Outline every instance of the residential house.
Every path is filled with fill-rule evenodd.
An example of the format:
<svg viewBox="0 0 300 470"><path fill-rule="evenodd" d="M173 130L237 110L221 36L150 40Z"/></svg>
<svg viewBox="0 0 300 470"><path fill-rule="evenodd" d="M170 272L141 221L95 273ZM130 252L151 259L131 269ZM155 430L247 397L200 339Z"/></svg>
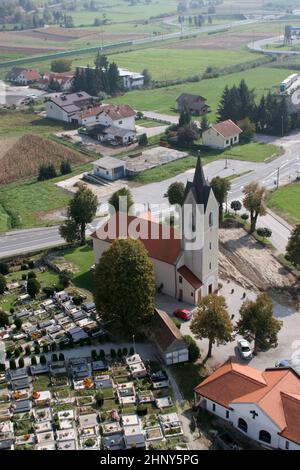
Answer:
<svg viewBox="0 0 300 470"><path fill-rule="evenodd" d="M14 84L18 85L22 85L26 86L30 84L34 83L40 80L40 74L37 70L31 69L22 68L18 67L14 67L8 73L5 78L8 81Z"/></svg>
<svg viewBox="0 0 300 470"><path fill-rule="evenodd" d="M175 107L176 111L181 112L187 110L193 115L200 116L204 115L210 112L210 107L206 103L207 99L199 95L195 95L187 93L183 93L177 98Z"/></svg>
<svg viewBox="0 0 300 470"><path fill-rule="evenodd" d="M185 362L187 362L189 358L188 347L180 331L167 313L156 309L155 314L153 318L148 332L150 337L155 343L165 364L170 365Z"/></svg>
<svg viewBox="0 0 300 470"><path fill-rule="evenodd" d="M217 202L211 187L205 179L200 159L199 158L193 181L187 183L184 200L184 204L187 208L181 232L176 229L157 222L150 218L149 214L140 216L127 215L120 213L114 215L92 235L94 247L95 264L98 263L104 251L108 249L112 242L116 239L135 233L136 227L141 227L137 236L144 245L153 264L157 288L162 292L183 301L196 305L201 298L208 294L215 292L218 288L218 218L219 210ZM195 233L201 234L201 240L195 240Z"/></svg>
<svg viewBox="0 0 300 470"><path fill-rule="evenodd" d="M227 120L225 121L211 125L208 129L204 131L202 135L202 139L203 145L213 148L218 149L224 149L230 147L239 143L239 137L242 131L232 120Z"/></svg>
<svg viewBox="0 0 300 470"><path fill-rule="evenodd" d="M49 86L53 83L57 86L60 91L64 92L68 92L71 90L73 82L74 76L74 72L70 71L68 72L57 73L53 72L48 72L44 74L42 79L40 82L45 88L49 89Z"/></svg>
<svg viewBox="0 0 300 470"><path fill-rule="evenodd" d="M126 69L118 68L119 75L122 85L125 90L129 90L143 88L144 84L144 76L141 74L136 72L132 72ZM80 66L76 68L80 71L84 71L88 68L91 70L95 70L95 67Z"/></svg>
<svg viewBox="0 0 300 470"><path fill-rule="evenodd" d="M78 115L80 112L85 111L89 108L93 108L97 104L96 99L85 92L77 92L79 93L62 94L52 97L45 102L45 107L47 118L74 124L79 124L79 120Z"/></svg>
<svg viewBox="0 0 300 470"><path fill-rule="evenodd" d="M235 363L228 361L195 388L195 400L209 411L226 421L243 434L256 441L265 447L286 450L300 450L300 377L295 371L289 368L268 369L260 371L248 366Z"/></svg>

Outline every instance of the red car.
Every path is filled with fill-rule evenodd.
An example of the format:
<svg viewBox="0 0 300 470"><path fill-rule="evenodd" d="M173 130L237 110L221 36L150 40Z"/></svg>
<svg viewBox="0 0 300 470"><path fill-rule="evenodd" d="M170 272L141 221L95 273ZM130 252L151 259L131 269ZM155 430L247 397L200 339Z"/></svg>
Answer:
<svg viewBox="0 0 300 470"><path fill-rule="evenodd" d="M191 312L185 309L178 309L174 311L174 316L175 316L182 319L187 321L191 319L192 315Z"/></svg>

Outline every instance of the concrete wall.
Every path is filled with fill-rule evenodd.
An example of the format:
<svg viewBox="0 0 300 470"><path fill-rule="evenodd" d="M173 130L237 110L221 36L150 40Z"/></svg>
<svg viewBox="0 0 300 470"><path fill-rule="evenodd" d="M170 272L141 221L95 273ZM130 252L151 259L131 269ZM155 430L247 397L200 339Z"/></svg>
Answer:
<svg viewBox="0 0 300 470"><path fill-rule="evenodd" d="M201 279L203 284L202 291L203 297L209 293L209 287L211 284L214 292L218 287L218 272L219 270L218 265L219 243L219 207L212 190L207 205L204 221L204 236L202 273L202 277Z"/></svg>

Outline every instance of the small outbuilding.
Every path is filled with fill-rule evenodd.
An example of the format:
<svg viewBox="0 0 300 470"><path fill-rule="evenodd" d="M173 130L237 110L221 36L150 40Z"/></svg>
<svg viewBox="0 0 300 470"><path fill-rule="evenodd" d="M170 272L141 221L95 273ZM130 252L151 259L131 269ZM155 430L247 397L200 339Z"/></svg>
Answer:
<svg viewBox="0 0 300 470"><path fill-rule="evenodd" d="M151 325L149 333L152 339L155 343L160 353L160 354L166 365L170 365L188 361L189 357L188 347L180 331L170 317L166 312L155 309L155 313Z"/></svg>
<svg viewBox="0 0 300 470"><path fill-rule="evenodd" d="M93 163L93 174L98 177L113 181L125 177L126 171L126 163L116 158L110 157L103 157Z"/></svg>

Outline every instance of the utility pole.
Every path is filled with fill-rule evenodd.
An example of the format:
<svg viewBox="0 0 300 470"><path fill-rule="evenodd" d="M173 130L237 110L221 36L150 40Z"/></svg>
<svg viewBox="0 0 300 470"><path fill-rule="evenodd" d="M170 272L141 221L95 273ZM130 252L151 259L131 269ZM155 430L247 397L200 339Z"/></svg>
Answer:
<svg viewBox="0 0 300 470"><path fill-rule="evenodd" d="M284 135L284 116L283 115L281 116L282 122L282 138Z"/></svg>
<svg viewBox="0 0 300 470"><path fill-rule="evenodd" d="M277 190L279 187L280 173L280 167L278 167L277 174Z"/></svg>

